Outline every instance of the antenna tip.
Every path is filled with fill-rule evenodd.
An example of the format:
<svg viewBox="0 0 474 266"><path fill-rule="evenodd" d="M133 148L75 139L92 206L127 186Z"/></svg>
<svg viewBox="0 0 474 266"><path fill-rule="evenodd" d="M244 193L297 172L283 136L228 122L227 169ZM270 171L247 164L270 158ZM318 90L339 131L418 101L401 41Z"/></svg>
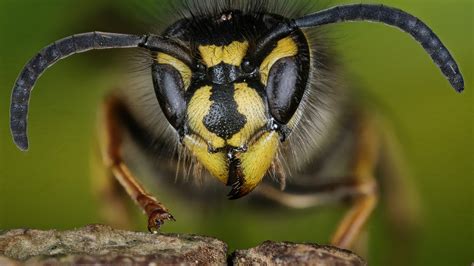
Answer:
<svg viewBox="0 0 474 266"><path fill-rule="evenodd" d="M18 136L14 136L14 142L18 148L22 151L28 151L29 148L28 139L26 135L16 135Z"/></svg>
<svg viewBox="0 0 474 266"><path fill-rule="evenodd" d="M464 82L463 76L459 73L458 72L451 80L450 78L450 82L452 86L458 93L462 93L463 92L465 87Z"/></svg>

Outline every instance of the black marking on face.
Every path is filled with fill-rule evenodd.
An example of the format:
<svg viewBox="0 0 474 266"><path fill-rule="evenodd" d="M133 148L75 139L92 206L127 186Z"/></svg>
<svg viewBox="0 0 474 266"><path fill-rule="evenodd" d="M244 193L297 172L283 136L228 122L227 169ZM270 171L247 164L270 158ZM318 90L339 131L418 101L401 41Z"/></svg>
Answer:
<svg viewBox="0 0 474 266"><path fill-rule="evenodd" d="M234 97L235 88L233 84L225 84L223 85L213 85L211 92L212 92L210 99L213 102L208 114L204 117L203 122L207 129L211 132L226 140L230 138L244 127L247 121L245 116L238 112L238 107Z"/></svg>
<svg viewBox="0 0 474 266"><path fill-rule="evenodd" d="M222 63L210 68L208 72L209 78L210 81L215 84L226 84L231 83L235 81L239 78L241 74L239 68L235 66L223 63Z"/></svg>

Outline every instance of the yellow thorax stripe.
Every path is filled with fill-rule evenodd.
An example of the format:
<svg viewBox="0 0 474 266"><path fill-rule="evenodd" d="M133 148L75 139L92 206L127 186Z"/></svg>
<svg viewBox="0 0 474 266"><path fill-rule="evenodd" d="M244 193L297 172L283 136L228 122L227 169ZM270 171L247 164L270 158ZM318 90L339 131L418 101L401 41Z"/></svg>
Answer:
<svg viewBox="0 0 474 266"><path fill-rule="evenodd" d="M248 46L248 42L241 42L235 41L230 44L226 46L206 45L208 46L199 46L199 50L202 58L205 64L209 68L215 66L223 62L234 66L240 66L247 52Z"/></svg>
<svg viewBox="0 0 474 266"><path fill-rule="evenodd" d="M264 60L260 66L261 81L265 85L267 85L269 73L273 65L280 59L287 57L291 57L297 55L298 51L298 47L295 41L290 37L285 38L278 41L277 45L271 52Z"/></svg>
<svg viewBox="0 0 474 266"><path fill-rule="evenodd" d="M192 72L190 68L184 63L180 60L176 59L176 58L164 53L158 53L157 56L157 62L160 64L168 64L174 67L180 74L183 81L185 91L186 90L187 90L190 85L192 76Z"/></svg>

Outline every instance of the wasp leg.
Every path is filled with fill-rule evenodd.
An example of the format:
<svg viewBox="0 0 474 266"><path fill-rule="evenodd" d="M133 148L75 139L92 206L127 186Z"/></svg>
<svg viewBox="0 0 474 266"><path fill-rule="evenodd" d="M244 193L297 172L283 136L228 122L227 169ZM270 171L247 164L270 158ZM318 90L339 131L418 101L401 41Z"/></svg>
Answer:
<svg viewBox="0 0 474 266"><path fill-rule="evenodd" d="M100 214L105 222L117 228L124 229L129 229L133 225L130 213L130 206L127 205L127 196L121 187L121 186L112 174L109 169L104 169L103 165L99 156L100 152L93 152L91 163L92 167L91 181L95 198L100 199Z"/></svg>
<svg viewBox="0 0 474 266"><path fill-rule="evenodd" d="M143 210L148 217L148 230L153 233L157 233L161 225L167 220L174 220L174 217L170 214L165 206L155 198L148 193L132 174L123 159L122 153L123 135L123 129L120 125L121 120L120 115L128 110L122 101L116 97L112 96L107 98L103 107L103 119L105 136L104 137L103 157L106 164L110 169L112 173L127 193Z"/></svg>
<svg viewBox="0 0 474 266"><path fill-rule="evenodd" d="M362 230L365 223L377 204L378 198L378 187L374 175L378 161L379 143L378 134L371 120L365 120L360 117L356 131L356 145L350 170L350 176L343 178L344 182L316 186L310 189L310 192L303 194L290 193L282 191L268 184L262 184L257 191L261 195L266 198L289 207L302 209L330 204L350 200L352 204L351 208L340 223L330 243L341 248L348 248L352 246Z"/></svg>
<svg viewBox="0 0 474 266"><path fill-rule="evenodd" d="M349 199L355 198L363 194L368 190L367 187L357 187L353 181L348 181L343 183L337 183L315 187L308 193L291 193L283 191L275 187L265 183L260 185L256 192L257 193L265 198L284 206L296 209L303 209L324 206Z"/></svg>
<svg viewBox="0 0 474 266"><path fill-rule="evenodd" d="M363 194L355 199L352 207L340 223L336 231L331 240L331 244L338 247L343 248L350 248L361 232L363 228L369 217L375 208L378 199L374 182L373 186L369 185L369 187L372 187L368 192Z"/></svg>
<svg viewBox="0 0 474 266"><path fill-rule="evenodd" d="M377 183L374 175L378 162L380 146L379 139L379 135L372 120L368 119L362 115L359 119L358 127L356 129L356 144L351 171L355 182L355 189L359 191L360 195L355 198L352 206L339 225L331 241L333 245L343 248L349 248L353 244L357 237L361 232L370 215L374 210L378 200L378 194Z"/></svg>

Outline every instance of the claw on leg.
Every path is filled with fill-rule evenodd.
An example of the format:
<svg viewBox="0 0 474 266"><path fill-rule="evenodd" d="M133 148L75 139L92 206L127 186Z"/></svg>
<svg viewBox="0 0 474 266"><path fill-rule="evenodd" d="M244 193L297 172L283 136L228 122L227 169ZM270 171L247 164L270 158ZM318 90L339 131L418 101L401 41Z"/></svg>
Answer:
<svg viewBox="0 0 474 266"><path fill-rule="evenodd" d="M171 221L175 221L175 219L162 204L152 197L145 195L139 195L136 200L138 204L142 207L148 217L148 230L154 234L158 233L160 228L164 223L167 220Z"/></svg>
<svg viewBox="0 0 474 266"><path fill-rule="evenodd" d="M163 225L166 220L175 221L176 221L174 217L172 215L165 211L161 210L157 210L152 213L148 216L148 229L151 233L156 234L158 233L161 226L162 225Z"/></svg>

